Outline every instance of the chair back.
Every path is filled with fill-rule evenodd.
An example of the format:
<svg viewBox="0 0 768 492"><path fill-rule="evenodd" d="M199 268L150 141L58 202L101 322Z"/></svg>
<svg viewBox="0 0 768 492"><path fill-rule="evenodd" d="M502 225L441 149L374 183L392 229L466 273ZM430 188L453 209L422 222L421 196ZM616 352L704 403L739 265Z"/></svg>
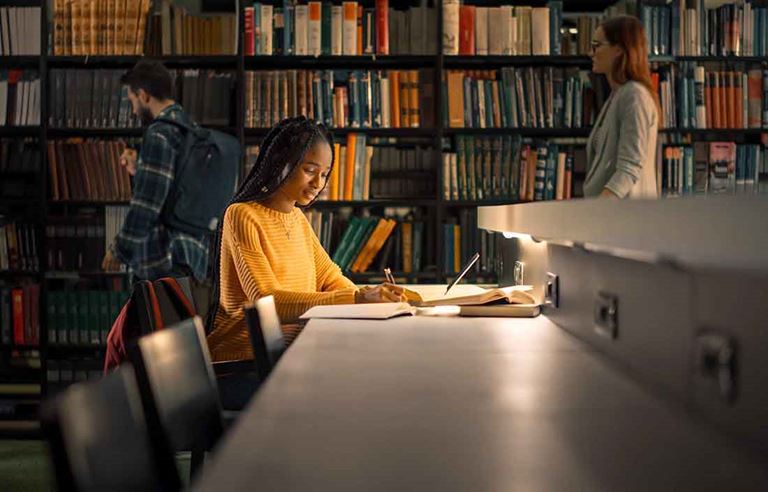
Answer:
<svg viewBox="0 0 768 492"><path fill-rule="evenodd" d="M54 399L44 405L41 417L43 428L50 445L58 490L73 490L85 492L110 490L119 492L137 490L158 491L178 491L181 485L173 456L163 435L149 435L138 387L133 369L129 364L125 364L98 382L74 384Z"/></svg>
<svg viewBox="0 0 768 492"><path fill-rule="evenodd" d="M137 379L150 431L165 432L174 451L183 451L212 448L223 432L222 413L214 375L201 319L196 316L164 329L140 338L130 352L131 360L135 366Z"/></svg>
<svg viewBox="0 0 768 492"><path fill-rule="evenodd" d="M274 301L274 297L270 295L261 298L254 302L248 304L244 307L246 320L254 356L254 360L258 373L263 377L267 377L285 350L285 342L281 328L280 321Z"/></svg>

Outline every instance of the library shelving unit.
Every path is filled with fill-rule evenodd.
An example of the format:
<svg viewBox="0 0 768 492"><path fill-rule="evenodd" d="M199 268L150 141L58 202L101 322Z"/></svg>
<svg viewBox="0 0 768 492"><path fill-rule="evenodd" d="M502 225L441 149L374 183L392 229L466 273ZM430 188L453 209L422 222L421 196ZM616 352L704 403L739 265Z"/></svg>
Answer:
<svg viewBox="0 0 768 492"><path fill-rule="evenodd" d="M448 70L491 70L505 67L552 66L589 70L591 62L588 56L561 55L543 56L457 56L443 54L443 0L429 0L428 5L435 8L437 48L433 54L406 55L316 56L247 56L243 53L245 4L232 0L232 8L238 8L238 50L236 55L195 56L188 55L154 56L171 68L224 70L234 73L234 93L231 118L233 124L217 127L236 136L243 146L257 145L269 129L245 127L245 76L248 71L313 70L365 70L432 69L434 126L418 128L335 128L331 130L338 142L353 132L390 142L402 140L419 142L430 149L432 162L430 174L412 172L409 179L434 179L433 194L408 198L319 202L313 207L324 212L350 208L353 215L367 210L379 215L386 208L419 209L425 226L424 267L418 272L394 272L398 282L445 283L455 274L445 268L443 225L455 220L458 213L478 206L515 203L510 200L444 200L443 193L442 151L454 148L456 137L511 135L540 140L552 138L586 139L590 128L451 128L444 122L443 79ZM28 218L37 224L36 237L41 270L32 272L10 270L0 273L0 282L33 281L41 285L39 315L40 325L39 346L3 347L0 351L0 383L27 383L0 395L2 401L15 398L24 403L51 392L56 385L48 382L76 379L79 371L81 378L96 377L103 354L103 344L50 344L47 306L60 290L116 289L127 288L125 274L101 272L96 268L79 271L45 271L48 243L44 231L51 215L66 217L81 210L103 217L105 207L127 205L125 200L92 201L82 200L52 201L47 156L48 143L56 139L77 138L138 138L142 132L135 128L85 128L51 127L49 123L50 72L57 69L128 69L143 56L53 56L49 20L53 3L46 0L0 0L0 6L36 6L42 8L40 32L42 52L40 56L9 56L0 58L0 70L19 68L39 71L41 87L41 125L33 127L0 127L0 138L32 138L37 140L42 157L38 192L33 198L0 197L0 213L12 219ZM756 142L768 129L719 129L663 128L660 132L664 137L708 140L725 138ZM768 57L655 56L650 59L654 64L676 64L682 62L768 63ZM588 12L596 15L615 4L617 0L563 0L564 12ZM462 3L480 6L520 5L545 6L547 0L466 0ZM13 352L35 355L38 367L11 367L6 364ZM383 281L382 272L369 271L350 275L358 283ZM36 429L34 421L9 424L11 435ZM496 271L472 274L470 280L494 282ZM419 0L389 3L398 8L421 5ZM373 8L376 0L361 0L361 4ZM626 2L639 11L644 2ZM81 360L91 361L81 369L77 364ZM280 0L261 2L282 5Z"/></svg>

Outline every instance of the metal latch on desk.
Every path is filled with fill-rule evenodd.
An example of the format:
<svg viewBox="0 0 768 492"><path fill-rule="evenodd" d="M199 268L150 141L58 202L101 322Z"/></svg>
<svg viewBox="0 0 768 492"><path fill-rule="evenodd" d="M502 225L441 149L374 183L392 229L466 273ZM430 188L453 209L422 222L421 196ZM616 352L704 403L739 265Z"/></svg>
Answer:
<svg viewBox="0 0 768 492"><path fill-rule="evenodd" d="M698 376L715 380L721 399L728 403L733 403L737 397L738 381L738 363L736 341L727 336L711 332L701 332L696 339L696 361Z"/></svg>

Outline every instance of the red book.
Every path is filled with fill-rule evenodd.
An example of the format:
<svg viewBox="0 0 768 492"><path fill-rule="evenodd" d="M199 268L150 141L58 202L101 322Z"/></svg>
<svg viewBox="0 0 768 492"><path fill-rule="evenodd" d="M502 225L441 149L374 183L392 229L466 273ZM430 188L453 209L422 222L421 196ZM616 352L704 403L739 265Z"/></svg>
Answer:
<svg viewBox="0 0 768 492"><path fill-rule="evenodd" d="M24 297L22 288L14 288L11 292L13 327L14 343L17 345L22 345L25 343L24 330Z"/></svg>
<svg viewBox="0 0 768 492"><path fill-rule="evenodd" d="M380 55L389 55L388 2L388 0L376 0L375 3L376 31L376 53Z"/></svg>
<svg viewBox="0 0 768 492"><path fill-rule="evenodd" d="M245 56L251 56L255 55L254 21L254 7L246 7L244 13L244 52Z"/></svg>
<svg viewBox="0 0 768 492"><path fill-rule="evenodd" d="M471 5L461 5L459 13L459 55L475 55L475 6Z"/></svg>

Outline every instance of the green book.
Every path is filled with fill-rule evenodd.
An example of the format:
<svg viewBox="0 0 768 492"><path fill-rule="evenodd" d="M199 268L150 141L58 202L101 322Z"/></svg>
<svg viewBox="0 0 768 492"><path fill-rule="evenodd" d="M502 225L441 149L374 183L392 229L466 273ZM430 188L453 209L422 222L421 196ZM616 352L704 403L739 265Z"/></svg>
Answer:
<svg viewBox="0 0 768 492"><path fill-rule="evenodd" d="M349 222L335 251L332 259L337 265L341 265L341 260L350 246L351 240L360 224L361 219L357 217L351 217Z"/></svg>
<svg viewBox="0 0 768 492"><path fill-rule="evenodd" d="M78 309L77 326L79 333L79 345L90 345L90 331L89 320L90 312L88 292L81 291L77 293Z"/></svg>
<svg viewBox="0 0 768 492"><path fill-rule="evenodd" d="M351 265L351 263L362 246L364 240L368 237L378 221L377 218L367 217L362 219L361 225L356 231L350 242L350 246L341 260L340 266L343 271L347 271Z"/></svg>
<svg viewBox="0 0 768 492"><path fill-rule="evenodd" d="M111 293L107 291L100 291L98 296L99 314L98 321L100 328L100 341L102 346L106 345L107 336L113 320L110 317L110 299Z"/></svg>
<svg viewBox="0 0 768 492"><path fill-rule="evenodd" d="M77 345L79 342L78 322L79 324L79 303L78 294L73 291L68 291L64 293L66 299L67 327L68 331L67 338L70 345Z"/></svg>
<svg viewBox="0 0 768 492"><path fill-rule="evenodd" d="M101 345L101 338L100 307L101 296L99 291L88 291L89 317L90 344L96 346Z"/></svg>
<svg viewBox="0 0 768 492"><path fill-rule="evenodd" d="M331 9L332 5L329 1L323 1L321 8L321 55L331 55L332 19Z"/></svg>

